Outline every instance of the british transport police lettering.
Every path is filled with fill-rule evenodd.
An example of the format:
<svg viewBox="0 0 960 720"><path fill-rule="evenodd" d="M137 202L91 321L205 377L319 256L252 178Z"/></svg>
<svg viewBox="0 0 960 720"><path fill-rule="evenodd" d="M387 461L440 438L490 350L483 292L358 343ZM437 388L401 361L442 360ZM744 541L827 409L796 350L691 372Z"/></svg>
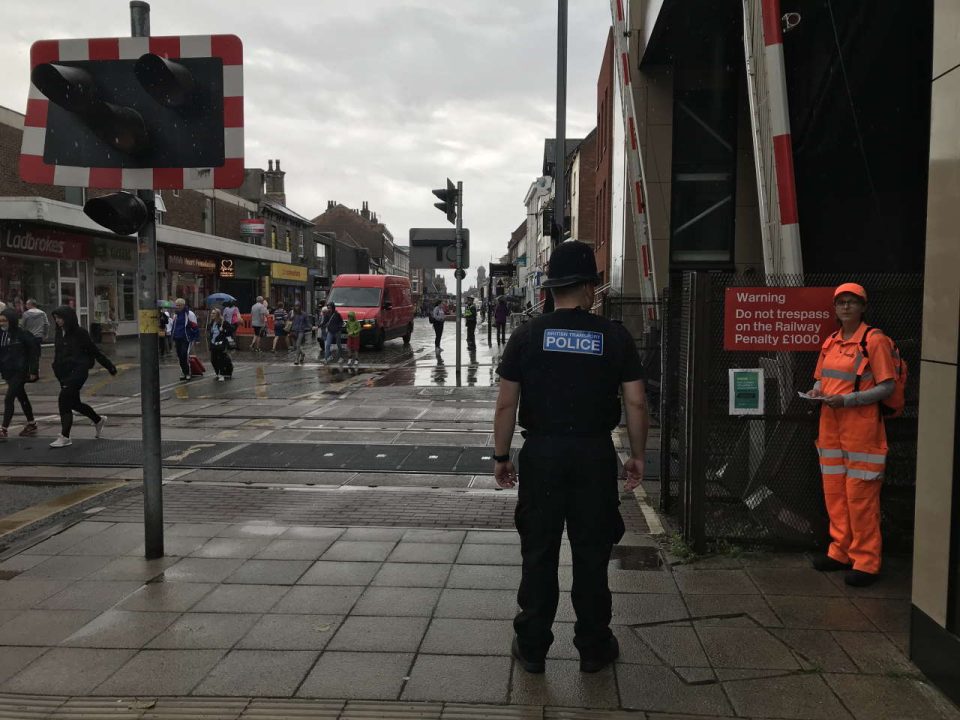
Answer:
<svg viewBox="0 0 960 720"><path fill-rule="evenodd" d="M604 348L604 335L599 332L561 329L545 329L543 343L543 350L551 352L564 352L569 353L602 356Z"/></svg>

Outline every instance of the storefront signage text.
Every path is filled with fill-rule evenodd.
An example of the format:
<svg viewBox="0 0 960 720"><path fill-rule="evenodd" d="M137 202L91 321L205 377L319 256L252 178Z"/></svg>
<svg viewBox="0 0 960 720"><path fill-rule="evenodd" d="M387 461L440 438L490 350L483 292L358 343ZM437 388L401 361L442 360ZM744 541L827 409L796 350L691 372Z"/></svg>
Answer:
<svg viewBox="0 0 960 720"><path fill-rule="evenodd" d="M86 259L89 255L87 238L71 235L54 230L47 230L43 228L29 228L20 224L4 226L0 234L0 251L36 256L75 260Z"/></svg>
<svg viewBox="0 0 960 720"><path fill-rule="evenodd" d="M102 239L95 239L93 245L95 262L98 267L120 269L137 269L136 245L132 243L128 244L121 242Z"/></svg>
<svg viewBox="0 0 960 720"><path fill-rule="evenodd" d="M724 307L724 350L732 351L819 351L827 336L837 328L832 305L833 289L829 287L734 287L726 289Z"/></svg>
<svg viewBox="0 0 960 720"><path fill-rule="evenodd" d="M180 271L211 275L215 273L217 269L217 264L215 260L211 258L206 258L173 254L168 254L167 259L167 268L170 270Z"/></svg>
<svg viewBox="0 0 960 720"><path fill-rule="evenodd" d="M219 277L225 279L234 279L236 276L236 270L234 264L234 260L229 258L221 258L219 266Z"/></svg>
<svg viewBox="0 0 960 720"><path fill-rule="evenodd" d="M308 278L308 271L306 267L287 264L285 263L271 263L271 277L276 281L289 281L301 283L306 283Z"/></svg>

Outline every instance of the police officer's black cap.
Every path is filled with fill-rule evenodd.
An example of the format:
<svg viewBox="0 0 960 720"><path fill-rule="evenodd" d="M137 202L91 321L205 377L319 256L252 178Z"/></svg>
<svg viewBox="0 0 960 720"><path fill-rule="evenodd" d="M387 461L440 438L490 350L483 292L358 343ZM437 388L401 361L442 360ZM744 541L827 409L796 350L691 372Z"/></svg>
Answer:
<svg viewBox="0 0 960 720"><path fill-rule="evenodd" d="M598 284L599 280L594 252L592 247L582 242L571 240L562 243L554 250L550 257L548 271L548 279L542 283L542 288L553 288L566 287L584 283Z"/></svg>

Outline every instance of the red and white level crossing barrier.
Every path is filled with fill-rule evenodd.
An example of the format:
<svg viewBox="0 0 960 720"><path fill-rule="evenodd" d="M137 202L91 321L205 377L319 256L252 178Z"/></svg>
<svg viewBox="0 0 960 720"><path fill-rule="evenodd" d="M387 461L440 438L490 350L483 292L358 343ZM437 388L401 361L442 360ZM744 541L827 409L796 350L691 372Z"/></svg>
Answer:
<svg viewBox="0 0 960 720"><path fill-rule="evenodd" d="M778 271L784 273L798 273L802 271L795 177L793 159L783 47L783 39L780 0L760 0L763 26L765 62L768 102L777 184L781 230L782 264Z"/></svg>
<svg viewBox="0 0 960 720"><path fill-rule="evenodd" d="M243 183L244 161L242 42L235 35L208 35L204 36L165 36L37 41L31 48L31 69L45 63L111 60L136 60L148 52L172 60L192 58L221 58L223 67L224 165L217 167L124 168L105 167L97 168L49 164L44 161L49 101L31 82L24 125L24 138L20 164L21 178L28 182L81 187L140 189L238 187Z"/></svg>
<svg viewBox="0 0 960 720"><path fill-rule="evenodd" d="M615 77L621 97L624 125L627 142L626 152L627 192L631 197L630 205L633 209L634 241L636 245L639 267L641 295L644 301L648 301L648 321L658 319L658 309L654 303L658 297L654 268L654 257L651 246L651 239L645 199L647 195L642 156L638 135L638 127L632 82L631 63L628 44L629 19L626 15L624 0L611 0L613 27Z"/></svg>

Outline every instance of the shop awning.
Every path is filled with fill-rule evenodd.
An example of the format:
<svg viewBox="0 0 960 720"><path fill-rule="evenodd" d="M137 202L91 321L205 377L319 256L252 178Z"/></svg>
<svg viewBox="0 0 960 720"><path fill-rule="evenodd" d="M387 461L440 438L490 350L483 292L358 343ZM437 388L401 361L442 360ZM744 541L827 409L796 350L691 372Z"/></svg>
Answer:
<svg viewBox="0 0 960 720"><path fill-rule="evenodd" d="M0 220L13 220L39 222L71 229L97 233L98 235L117 237L106 231L87 217L79 205L37 197L0 197ZM211 254L273 262L290 263L292 253L160 224L157 228L157 239L160 244L206 252Z"/></svg>

